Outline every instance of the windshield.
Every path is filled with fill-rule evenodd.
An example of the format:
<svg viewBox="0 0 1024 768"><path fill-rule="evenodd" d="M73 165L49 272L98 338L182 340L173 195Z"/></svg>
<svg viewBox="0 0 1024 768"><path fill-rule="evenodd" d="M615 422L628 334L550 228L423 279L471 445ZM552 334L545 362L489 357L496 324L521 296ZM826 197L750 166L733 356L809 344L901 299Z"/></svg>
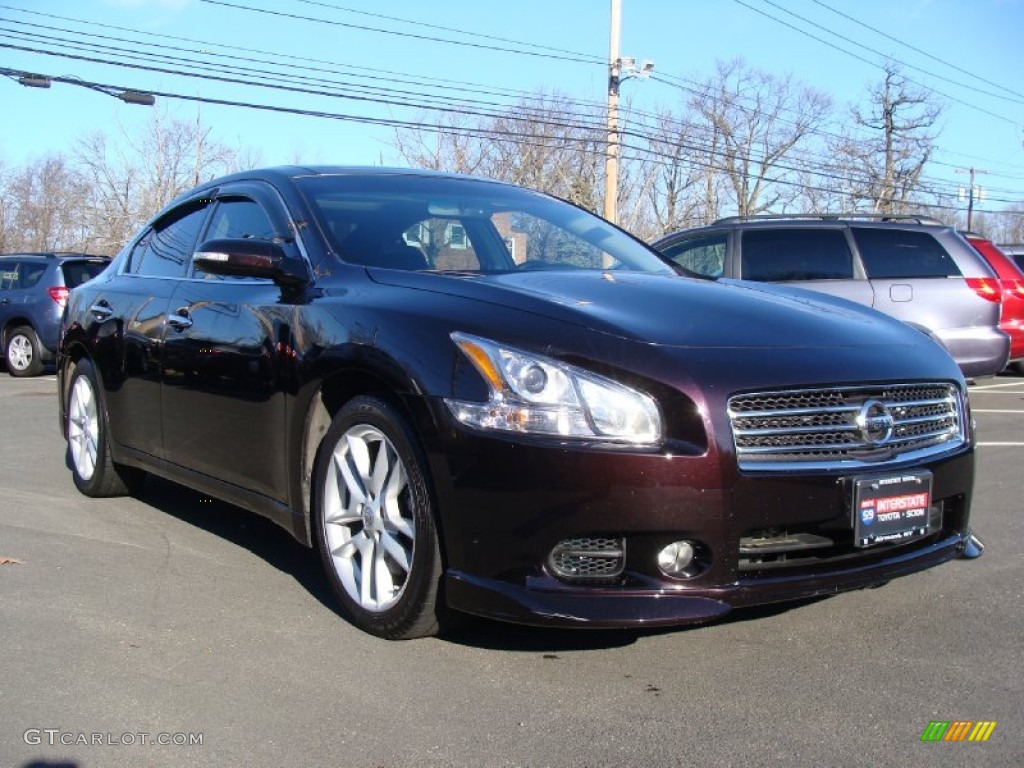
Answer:
<svg viewBox="0 0 1024 768"><path fill-rule="evenodd" d="M372 175L326 175L296 179L315 213L325 238L340 258L352 263L399 269L445 272L501 273L529 270L625 270L674 275L673 269L653 252L598 217L562 201L521 188L477 180L390 174Z"/></svg>

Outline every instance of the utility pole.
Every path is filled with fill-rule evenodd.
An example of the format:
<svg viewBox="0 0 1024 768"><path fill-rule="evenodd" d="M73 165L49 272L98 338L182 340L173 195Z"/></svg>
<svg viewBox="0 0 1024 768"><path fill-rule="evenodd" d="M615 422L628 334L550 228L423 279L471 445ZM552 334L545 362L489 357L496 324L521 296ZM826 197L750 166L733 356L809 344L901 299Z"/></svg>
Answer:
<svg viewBox="0 0 1024 768"><path fill-rule="evenodd" d="M201 129L201 114L200 116L201 103L197 102L196 137L196 157L194 179L194 185L198 186L200 182L200 173L202 165L202 149L203 139Z"/></svg>
<svg viewBox="0 0 1024 768"><path fill-rule="evenodd" d="M619 126L619 90L621 82L631 77L648 77L654 69L654 62L646 59L638 69L635 58L622 58L619 54L621 19L621 0L611 0L611 15L609 53L609 67L607 117L607 132L605 174L604 218L613 223L618 224L618 215L617 204L620 150L621 144Z"/></svg>
<svg viewBox="0 0 1024 768"><path fill-rule="evenodd" d="M619 159L619 149L618 109L621 66L619 51L621 8L621 0L611 0L611 21L610 28L607 127L608 132L606 148L604 218L616 224L618 215L617 206Z"/></svg>
<svg viewBox="0 0 1024 768"><path fill-rule="evenodd" d="M975 189L975 174L986 174L990 171L982 169L977 169L971 167L967 169L957 168L955 173L965 173L969 174L969 189L966 196L968 201L967 226L968 231L972 229L973 209L976 193L979 200L984 198L984 191L979 188ZM962 187L959 191L958 199L962 201L964 198Z"/></svg>

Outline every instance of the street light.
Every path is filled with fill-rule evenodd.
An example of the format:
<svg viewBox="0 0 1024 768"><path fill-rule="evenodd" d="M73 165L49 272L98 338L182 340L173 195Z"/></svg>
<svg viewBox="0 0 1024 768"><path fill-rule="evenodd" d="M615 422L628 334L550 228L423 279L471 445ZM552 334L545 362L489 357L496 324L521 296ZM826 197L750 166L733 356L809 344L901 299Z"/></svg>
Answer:
<svg viewBox="0 0 1024 768"><path fill-rule="evenodd" d="M153 106L155 103L155 96L151 94L142 92L129 90L118 93L113 93L116 97L129 104L136 104L148 106Z"/></svg>
<svg viewBox="0 0 1024 768"><path fill-rule="evenodd" d="M68 76L52 77L23 71L0 67L0 75L15 79L23 86L39 88L50 88L53 81L63 83L81 86L119 99L125 103L149 106L153 106L156 99L155 95L141 91L88 82L74 76Z"/></svg>
<svg viewBox="0 0 1024 768"><path fill-rule="evenodd" d="M51 88L51 81L49 77L38 75L26 74L18 77L18 82L22 85L27 87L44 88Z"/></svg>

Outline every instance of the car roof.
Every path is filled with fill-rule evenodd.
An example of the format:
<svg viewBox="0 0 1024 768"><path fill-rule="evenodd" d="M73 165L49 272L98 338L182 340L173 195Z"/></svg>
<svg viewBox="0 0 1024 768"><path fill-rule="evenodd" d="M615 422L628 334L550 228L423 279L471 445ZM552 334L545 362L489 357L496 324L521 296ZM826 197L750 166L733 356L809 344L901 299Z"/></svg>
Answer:
<svg viewBox="0 0 1024 768"><path fill-rule="evenodd" d="M281 184L292 183L295 179L322 176L410 176L457 179L493 184L503 186L514 186L501 181L484 177L426 169L372 166L310 165L287 165L252 169L212 179L182 193L168 204L157 214L158 218L184 201L230 183L260 181Z"/></svg>
<svg viewBox="0 0 1024 768"><path fill-rule="evenodd" d="M746 216L732 216L719 219L710 224L698 227L682 229L664 235L656 240L656 244L670 239L726 229L749 228L814 228L832 226L850 226L911 229L921 228L953 230L952 226L928 216L911 214L829 213L825 214L762 214Z"/></svg>
<svg viewBox="0 0 1024 768"><path fill-rule="evenodd" d="M307 165L291 165L252 169L216 178L187 191L182 197L189 196L204 189L212 189L228 183L239 181L266 180L289 180L307 177L344 175L349 176L406 176L439 177L489 182L497 184L505 184L504 182L477 176L425 169L372 166Z"/></svg>

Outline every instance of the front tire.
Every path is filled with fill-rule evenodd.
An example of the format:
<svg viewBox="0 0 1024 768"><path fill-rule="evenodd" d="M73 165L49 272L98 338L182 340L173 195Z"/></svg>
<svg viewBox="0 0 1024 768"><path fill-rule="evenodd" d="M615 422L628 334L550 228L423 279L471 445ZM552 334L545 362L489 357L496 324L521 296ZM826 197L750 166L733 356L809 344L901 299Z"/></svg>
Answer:
<svg viewBox="0 0 1024 768"><path fill-rule="evenodd" d="M107 425L99 394L96 372L88 360L82 360L75 366L68 389L69 394L66 412L66 431L68 446L68 463L71 468L74 482L79 491L89 497L109 497L129 495L138 490L145 478L145 473L141 470L115 463L111 458Z"/></svg>
<svg viewBox="0 0 1024 768"><path fill-rule="evenodd" d="M6 365L10 375L16 377L29 377L41 375L43 366L38 338L33 329L28 326L20 326L11 331L8 336L5 351Z"/></svg>
<svg viewBox="0 0 1024 768"><path fill-rule="evenodd" d="M320 449L315 469L314 535L330 585L350 621L365 631L389 639L409 639L437 634L445 610L438 595L443 571L432 494L416 438L403 416L392 405L374 397L357 397L344 406L333 420Z"/></svg>

